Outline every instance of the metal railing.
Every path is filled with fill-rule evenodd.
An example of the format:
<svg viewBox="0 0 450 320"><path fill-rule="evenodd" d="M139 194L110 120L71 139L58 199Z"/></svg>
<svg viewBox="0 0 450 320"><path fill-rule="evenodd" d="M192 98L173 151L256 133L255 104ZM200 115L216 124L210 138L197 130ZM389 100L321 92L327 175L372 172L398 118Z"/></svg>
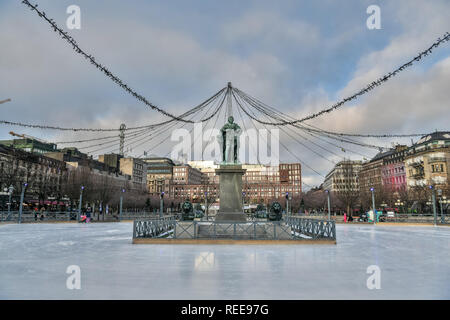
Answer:
<svg viewBox="0 0 450 320"><path fill-rule="evenodd" d="M35 222L58 221L68 221L77 219L77 212L53 212L49 211L41 212L23 212L21 216L18 211L12 211L9 213L6 211L0 211L0 222L20 222Z"/></svg>
<svg viewBox="0 0 450 320"><path fill-rule="evenodd" d="M434 223L434 214L414 214L408 213L400 214L396 213L393 217L388 216L384 217L382 221L379 221L379 223L387 222L410 223ZM438 213L436 218L437 224L450 224L450 215L446 214L441 215L442 214ZM292 216L295 217L308 217L314 219L326 219L327 214L322 215L312 215ZM359 215L353 215L353 221L347 221L347 223L373 223L371 222L359 222ZM343 215L333 216L332 214L331 219L337 222L343 222L344 220Z"/></svg>
<svg viewBox="0 0 450 320"><path fill-rule="evenodd" d="M288 217L286 220L286 224L290 226L294 232L299 234L308 236L314 239L331 239L336 240L336 228L335 221L331 220L324 220L307 218L297 217Z"/></svg>
<svg viewBox="0 0 450 320"><path fill-rule="evenodd" d="M141 220L135 220L133 226L133 238L155 238L169 235L174 228L175 228L176 220L174 216L170 216L168 217L151 219Z"/></svg>
<svg viewBox="0 0 450 320"><path fill-rule="evenodd" d="M77 211L67 212L69 211L60 212L46 211L42 212L26 211L21 214L21 222L34 222L57 221L64 221L77 220L78 213ZM123 212L121 217L119 213L114 213L104 214L96 212L97 213L91 213L91 222L105 222L103 221L111 222L117 222L121 220L150 219L159 219L159 214L155 214L152 212ZM9 214L8 211L0 211L0 222L18 222L19 218L19 211L11 211ZM81 214L85 216L85 213Z"/></svg>
<svg viewBox="0 0 450 320"><path fill-rule="evenodd" d="M316 219L294 218L289 218L284 221L274 221L270 222L266 221L230 222L204 221L178 221L173 217L167 218L135 221L133 229L133 238L157 238L163 236L175 239L230 239L241 240L245 239L258 240L308 240L306 239L336 240L336 234L335 221L329 221Z"/></svg>
<svg viewBox="0 0 450 320"><path fill-rule="evenodd" d="M386 217L385 221L388 222L398 222L421 223L434 223L434 215L432 214L395 214L395 216L393 217ZM446 215L442 215L438 214L436 218L437 224L449 224L450 222L450 216Z"/></svg>

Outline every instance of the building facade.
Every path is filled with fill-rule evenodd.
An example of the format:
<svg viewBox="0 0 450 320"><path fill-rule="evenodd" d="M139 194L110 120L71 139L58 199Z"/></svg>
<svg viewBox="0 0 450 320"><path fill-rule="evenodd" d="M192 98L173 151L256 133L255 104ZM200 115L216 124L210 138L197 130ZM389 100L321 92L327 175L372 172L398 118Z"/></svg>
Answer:
<svg viewBox="0 0 450 320"><path fill-rule="evenodd" d="M120 170L120 159L124 158L123 157L122 155L111 153L113 154L109 154L99 155L98 161L105 164L114 170L114 171L119 172Z"/></svg>
<svg viewBox="0 0 450 320"><path fill-rule="evenodd" d="M40 154L35 154L11 147L0 145L0 190L8 189L11 185L14 189L13 194L17 195L21 193L23 185L27 183L25 197L25 201L34 201L45 200L49 197L58 198L62 198L62 186L65 180L67 174L66 165L63 161L56 160L52 158L44 156Z"/></svg>
<svg viewBox="0 0 450 320"><path fill-rule="evenodd" d="M57 151L57 145L52 143L48 143L39 139L33 138L24 137L23 139L0 140L0 145L8 146L17 149L35 154L45 154L45 153Z"/></svg>
<svg viewBox="0 0 450 320"><path fill-rule="evenodd" d="M163 192L169 188L169 184L172 179L173 173L174 162L169 158L159 157L153 158L147 158L142 160L147 164L147 184L149 195L154 196L159 196Z"/></svg>
<svg viewBox="0 0 450 320"><path fill-rule="evenodd" d="M360 188L359 175L362 168L362 161L356 160L345 160L336 164L334 168L326 175L322 188L329 191L334 193L343 192L358 192Z"/></svg>
<svg viewBox="0 0 450 320"><path fill-rule="evenodd" d="M163 191L167 197L178 199L181 201L188 199L195 202L204 201L206 195L212 201L219 201L219 177L215 171L220 166L213 161L189 161L188 164L176 165L169 159L165 158L153 158L144 160L149 164L147 172L149 177L148 182L149 192L153 195L158 195ZM302 191L301 176L301 165L298 163L282 164L278 166L270 166L251 164L243 164L242 167L246 172L243 177L243 185L244 201L247 203L267 203L272 200L280 197L284 197L288 192L290 196L300 196Z"/></svg>
<svg viewBox="0 0 450 320"><path fill-rule="evenodd" d="M147 166L146 162L141 159L133 158L120 158L120 171L124 174L131 176L131 181L134 185L135 188L142 189L147 189Z"/></svg>
<svg viewBox="0 0 450 320"><path fill-rule="evenodd" d="M406 176L405 163L404 161L406 153L409 148L405 145L397 145L394 149L387 153L383 158L383 165L381 169L382 184L384 188L388 191L396 193L406 190Z"/></svg>
<svg viewBox="0 0 450 320"><path fill-rule="evenodd" d="M405 168L407 180L407 185L408 189L421 188L429 186L434 186L437 188L447 190L450 182L450 176L448 172L450 161L450 132L435 132L423 137L408 150L405 157Z"/></svg>

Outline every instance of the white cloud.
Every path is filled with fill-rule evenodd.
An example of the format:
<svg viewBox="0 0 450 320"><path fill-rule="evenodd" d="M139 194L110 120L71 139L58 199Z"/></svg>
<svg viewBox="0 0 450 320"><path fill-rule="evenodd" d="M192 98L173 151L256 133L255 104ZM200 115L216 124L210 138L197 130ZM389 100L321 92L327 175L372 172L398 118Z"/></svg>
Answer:
<svg viewBox="0 0 450 320"><path fill-rule="evenodd" d="M269 12L257 11L245 14L236 21L224 27L224 31L225 39L230 42L239 42L262 43L267 46L271 47L281 45L285 48L290 47L318 45L320 38L319 32L316 27L301 20L293 20L287 19L274 12Z"/></svg>

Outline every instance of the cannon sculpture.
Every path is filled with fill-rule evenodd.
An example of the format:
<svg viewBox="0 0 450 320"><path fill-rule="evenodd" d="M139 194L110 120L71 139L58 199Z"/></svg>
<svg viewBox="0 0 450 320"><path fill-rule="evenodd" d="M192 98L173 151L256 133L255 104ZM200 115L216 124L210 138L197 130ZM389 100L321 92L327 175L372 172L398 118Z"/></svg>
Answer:
<svg viewBox="0 0 450 320"><path fill-rule="evenodd" d="M181 217L183 221L190 220L194 220L195 216L192 203L190 201L186 200L182 205L182 215Z"/></svg>
<svg viewBox="0 0 450 320"><path fill-rule="evenodd" d="M255 213L255 218L267 218L266 207L262 204L258 204Z"/></svg>
<svg viewBox="0 0 450 320"><path fill-rule="evenodd" d="M268 216L268 220L271 221L280 221L282 218L282 207L280 203L278 202L273 202L270 208L270 210Z"/></svg>
<svg viewBox="0 0 450 320"><path fill-rule="evenodd" d="M198 203L195 207L194 212L195 218L203 218L204 216L204 212L201 205L199 204Z"/></svg>

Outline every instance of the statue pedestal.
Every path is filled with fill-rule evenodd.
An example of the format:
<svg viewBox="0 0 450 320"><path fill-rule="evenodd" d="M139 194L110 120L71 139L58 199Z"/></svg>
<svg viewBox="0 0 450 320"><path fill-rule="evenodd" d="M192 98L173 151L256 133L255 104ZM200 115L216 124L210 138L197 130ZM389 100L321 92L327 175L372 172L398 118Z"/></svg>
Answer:
<svg viewBox="0 0 450 320"><path fill-rule="evenodd" d="M242 169L242 166L237 164L226 164L224 165L220 165L220 168L215 170L216 174L219 175L219 190L220 206L219 211L216 216L215 221L246 222L246 215L243 211L242 204L242 177L245 173L247 169Z"/></svg>

